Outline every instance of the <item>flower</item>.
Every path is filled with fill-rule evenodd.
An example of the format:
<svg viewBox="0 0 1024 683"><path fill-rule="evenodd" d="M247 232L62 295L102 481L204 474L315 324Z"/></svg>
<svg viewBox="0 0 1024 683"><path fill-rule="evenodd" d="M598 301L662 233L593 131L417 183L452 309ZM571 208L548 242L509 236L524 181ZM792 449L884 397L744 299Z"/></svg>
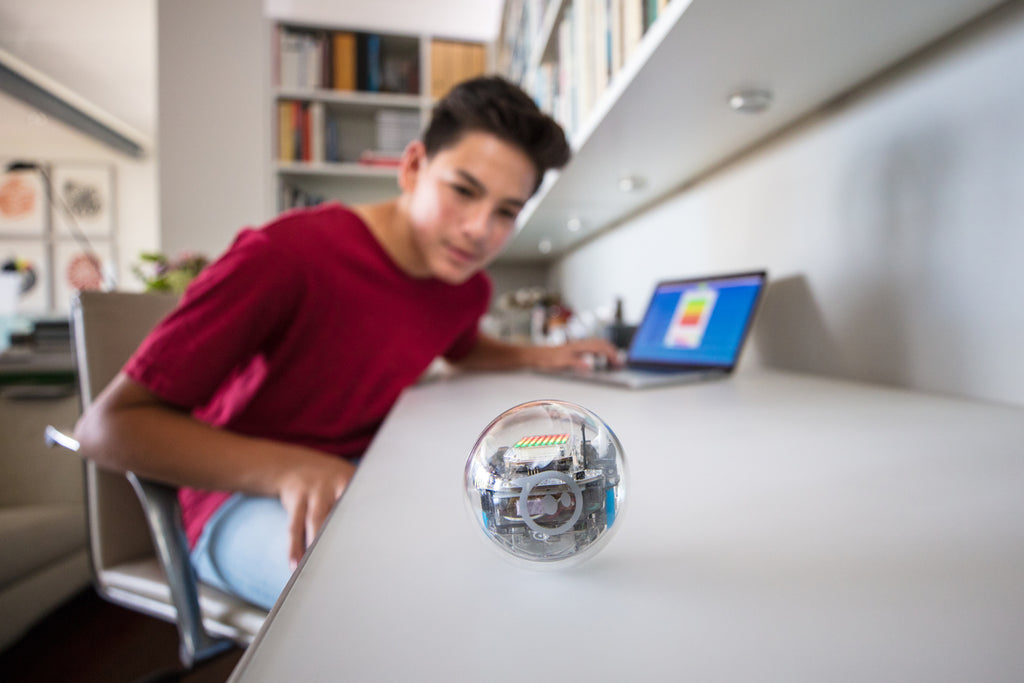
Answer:
<svg viewBox="0 0 1024 683"><path fill-rule="evenodd" d="M159 252L144 252L140 254L141 263L133 266L133 272L144 284L147 291L183 293L189 284L203 269L210 262L205 256L193 252L185 251L180 253L174 260Z"/></svg>

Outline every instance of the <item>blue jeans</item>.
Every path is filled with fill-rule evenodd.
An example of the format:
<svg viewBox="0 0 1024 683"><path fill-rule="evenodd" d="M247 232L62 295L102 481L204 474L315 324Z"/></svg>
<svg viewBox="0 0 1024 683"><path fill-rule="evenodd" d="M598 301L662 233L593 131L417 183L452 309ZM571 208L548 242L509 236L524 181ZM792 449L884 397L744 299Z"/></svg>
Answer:
<svg viewBox="0 0 1024 683"><path fill-rule="evenodd" d="M220 506L207 523L191 555L192 563L199 579L203 582L268 610L273 606L291 575L288 558L289 541L287 513L277 498L252 496L236 493Z"/></svg>

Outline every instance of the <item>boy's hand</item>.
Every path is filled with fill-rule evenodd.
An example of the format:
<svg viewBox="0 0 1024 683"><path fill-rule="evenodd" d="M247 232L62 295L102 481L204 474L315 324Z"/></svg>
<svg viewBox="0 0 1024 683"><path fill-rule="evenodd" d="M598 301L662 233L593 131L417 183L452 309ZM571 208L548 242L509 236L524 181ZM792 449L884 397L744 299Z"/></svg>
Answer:
<svg viewBox="0 0 1024 683"><path fill-rule="evenodd" d="M574 368L582 370L590 370L596 367L617 367L621 365L621 361L618 349L606 340L597 338L572 341L560 346L544 347L533 347L536 354L536 359L533 365L540 369L567 369Z"/></svg>
<svg viewBox="0 0 1024 683"><path fill-rule="evenodd" d="M622 364L618 349L607 340L595 338L572 341L559 346L532 346L513 344L497 340L486 335L480 335L476 345L467 356L456 364L461 367L470 370L508 370L526 368L553 370L575 368L586 370L599 366L618 367Z"/></svg>
<svg viewBox="0 0 1024 683"><path fill-rule="evenodd" d="M339 457L310 452L304 455L301 462L289 470L280 483L278 495L289 516L290 526L289 563L294 572L305 551L317 535L333 505L346 488L355 471L355 465Z"/></svg>

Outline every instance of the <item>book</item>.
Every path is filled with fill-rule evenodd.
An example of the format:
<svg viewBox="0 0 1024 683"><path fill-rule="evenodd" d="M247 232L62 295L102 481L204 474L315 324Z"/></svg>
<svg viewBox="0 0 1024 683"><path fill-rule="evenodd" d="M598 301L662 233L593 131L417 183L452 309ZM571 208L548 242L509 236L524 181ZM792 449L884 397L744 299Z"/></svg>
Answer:
<svg viewBox="0 0 1024 683"><path fill-rule="evenodd" d="M431 81L430 90L431 96L436 99L443 97L451 87L451 75L454 70L453 55L448 41L431 40L430 57Z"/></svg>
<svg viewBox="0 0 1024 683"><path fill-rule="evenodd" d="M577 108L575 123L580 126L592 108L595 98L594 89L595 77L594 50L594 16L597 5L591 0L575 0L573 10L575 34L574 41L574 59L575 65L573 77L575 81L577 90L576 98Z"/></svg>
<svg viewBox="0 0 1024 683"><path fill-rule="evenodd" d="M332 69L330 62L331 47L327 31L291 29L286 27L280 27L277 31L274 71L277 84L284 88L306 88L310 89L326 87L329 83L329 74Z"/></svg>
<svg viewBox="0 0 1024 683"><path fill-rule="evenodd" d="M576 35L574 10L572 5L565 8L558 32L558 58L559 72L558 76L559 86L558 102L556 106L556 118L569 135L576 129L577 119L576 115L577 97L576 56L575 39Z"/></svg>
<svg viewBox="0 0 1024 683"><path fill-rule="evenodd" d="M377 34L366 34L364 45L364 51L361 55L362 61L361 67L365 69L365 86L364 90L371 92L379 92L381 89L381 37Z"/></svg>
<svg viewBox="0 0 1024 683"><path fill-rule="evenodd" d="M659 12L659 0L644 0L644 28L645 32L657 19Z"/></svg>
<svg viewBox="0 0 1024 683"><path fill-rule="evenodd" d="M309 116L308 124L309 132L308 138L309 142L309 152L307 160L316 163L325 161L325 117L324 102L311 102L308 108Z"/></svg>
<svg viewBox="0 0 1024 683"><path fill-rule="evenodd" d="M278 116L278 125L279 159L284 162L294 161L294 141L293 128L294 126L292 118L293 110L292 102L284 100L278 102L277 112Z"/></svg>
<svg viewBox="0 0 1024 683"><path fill-rule="evenodd" d="M313 206L321 203L326 200L323 195L316 193L312 193L300 187L287 183L282 183L280 189L280 194L279 203L282 211L294 208Z"/></svg>
<svg viewBox="0 0 1024 683"><path fill-rule="evenodd" d="M401 154L395 154L391 152L372 150L366 150L361 153L359 157L359 163L363 165L381 167L397 168L401 162Z"/></svg>
<svg viewBox="0 0 1024 683"><path fill-rule="evenodd" d="M431 43L431 60L430 64L431 80L431 96L436 99L442 97L455 85L470 78L484 74L486 70L486 52L484 46L479 44L435 39Z"/></svg>
<svg viewBox="0 0 1024 683"><path fill-rule="evenodd" d="M324 161L331 163L336 163L342 161L341 150L340 124L337 117L328 115L325 112L324 135Z"/></svg>
<svg viewBox="0 0 1024 683"><path fill-rule="evenodd" d="M304 43L302 35L286 29L282 29L279 34L279 83L282 88L295 87L299 85L300 79L301 64L303 59Z"/></svg>
<svg viewBox="0 0 1024 683"><path fill-rule="evenodd" d="M333 72L332 87L336 90L351 91L357 88L356 74L357 63L356 52L356 38L355 33L340 31L332 33L332 56Z"/></svg>
<svg viewBox="0 0 1024 683"><path fill-rule="evenodd" d="M622 0L622 41L623 63L627 61L641 41L644 34L644 0Z"/></svg>
<svg viewBox="0 0 1024 683"><path fill-rule="evenodd" d="M593 13L593 52L591 56L593 67L593 80L592 85L594 102L598 99L608 85L610 56L609 52L609 0L599 0Z"/></svg>
<svg viewBox="0 0 1024 683"><path fill-rule="evenodd" d="M307 162L311 160L310 149L309 102L296 102L296 119L297 123L296 132L296 160Z"/></svg>
<svg viewBox="0 0 1024 683"><path fill-rule="evenodd" d="M383 109L376 112L375 118L377 145L377 150L383 153L400 156L407 145L419 136L420 128L420 114L416 111Z"/></svg>

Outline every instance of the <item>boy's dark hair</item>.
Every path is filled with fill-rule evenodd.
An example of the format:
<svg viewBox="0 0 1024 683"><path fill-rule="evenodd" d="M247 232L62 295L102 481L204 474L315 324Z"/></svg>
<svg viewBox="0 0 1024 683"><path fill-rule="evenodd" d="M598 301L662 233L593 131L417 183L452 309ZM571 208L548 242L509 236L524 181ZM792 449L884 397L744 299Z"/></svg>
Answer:
<svg viewBox="0 0 1024 683"><path fill-rule="evenodd" d="M551 117L541 111L529 96L513 83L499 76L485 76L464 81L451 89L434 107L431 120L423 135L423 141L428 158L440 151L457 144L464 134L470 132L483 132L491 134L523 151L531 161L537 173L534 191L538 188L545 172L551 168L560 168L568 162L571 153L563 130Z"/></svg>

